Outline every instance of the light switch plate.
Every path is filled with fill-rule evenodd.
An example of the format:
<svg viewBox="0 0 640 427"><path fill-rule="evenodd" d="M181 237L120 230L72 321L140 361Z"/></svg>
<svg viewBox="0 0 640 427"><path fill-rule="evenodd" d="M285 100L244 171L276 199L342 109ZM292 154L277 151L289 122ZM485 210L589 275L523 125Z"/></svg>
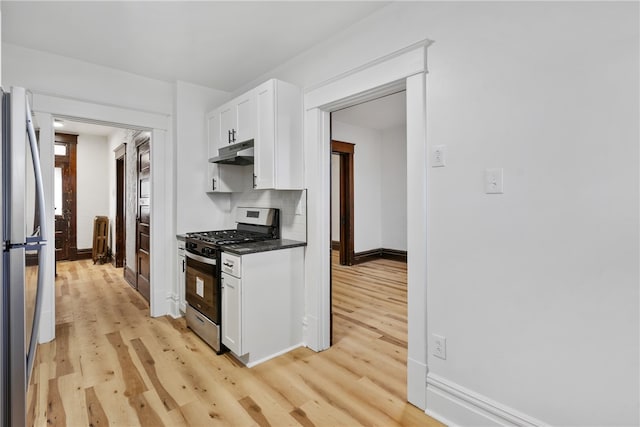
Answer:
<svg viewBox="0 0 640 427"><path fill-rule="evenodd" d="M489 168L485 170L485 194L503 194L503 168Z"/></svg>
<svg viewBox="0 0 640 427"><path fill-rule="evenodd" d="M437 145L432 148L432 156L431 163L432 167L444 167L446 164L446 154L445 145Z"/></svg>

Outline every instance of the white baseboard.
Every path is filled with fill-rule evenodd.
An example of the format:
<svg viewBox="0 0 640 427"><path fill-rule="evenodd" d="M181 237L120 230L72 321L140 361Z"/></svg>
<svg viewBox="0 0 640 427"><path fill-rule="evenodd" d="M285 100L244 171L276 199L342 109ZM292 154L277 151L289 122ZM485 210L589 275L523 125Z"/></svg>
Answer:
<svg viewBox="0 0 640 427"><path fill-rule="evenodd" d="M427 408L425 412L430 416L450 426L466 426L470 425L477 426L547 426L548 424L491 399L432 373L428 373L427 378ZM446 414L446 418L442 414Z"/></svg>
<svg viewBox="0 0 640 427"><path fill-rule="evenodd" d="M301 343L298 344L283 350L265 357L260 359L249 362L245 362L247 360L246 356L238 358L245 363L248 368L251 368L259 364L267 361L289 352L297 348L305 346Z"/></svg>
<svg viewBox="0 0 640 427"><path fill-rule="evenodd" d="M168 314L175 319L176 318L182 317L182 315L180 311L178 295L171 292L167 294L167 300L169 309L169 313L166 314Z"/></svg>
<svg viewBox="0 0 640 427"><path fill-rule="evenodd" d="M305 346L317 352L321 351L327 349L322 347L319 341L319 329L318 318L313 316L306 316L303 320L303 341Z"/></svg>
<svg viewBox="0 0 640 427"><path fill-rule="evenodd" d="M409 403L423 410L426 408L426 392L425 381L427 377L427 365L408 357L407 364L407 399Z"/></svg>

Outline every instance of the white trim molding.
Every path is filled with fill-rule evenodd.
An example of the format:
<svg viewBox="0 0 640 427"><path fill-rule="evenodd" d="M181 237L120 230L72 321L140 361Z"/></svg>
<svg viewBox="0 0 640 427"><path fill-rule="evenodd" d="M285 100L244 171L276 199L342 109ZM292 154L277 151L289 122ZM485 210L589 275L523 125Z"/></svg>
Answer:
<svg viewBox="0 0 640 427"><path fill-rule="evenodd" d="M151 237L151 283L150 315L154 317L175 313L171 297L167 295L174 292L175 263L164 261L174 258L175 239L174 202L174 193L173 142L170 137L172 128L170 115L144 111L47 94L32 92L32 108L36 114L41 131L40 138L42 157L43 174L53 177L53 150L54 140L53 121L54 117L64 117L87 122L151 131L151 190L152 194ZM40 340L43 342L55 338L55 289L53 245L49 245L49 254L46 288L44 294ZM53 212L53 187L46 183L54 181L45 179L45 190L46 212Z"/></svg>
<svg viewBox="0 0 640 427"><path fill-rule="evenodd" d="M330 113L340 108L371 100L401 90L407 89L407 140L408 152L418 157L408 160L407 171L413 183L407 188L408 212L412 212L408 217L409 252L408 281L409 302L408 307L408 366L409 371L407 389L409 402L422 409L426 406L427 341L426 308L426 183L426 101L426 49L432 42L425 40L381 58L307 89L304 97L305 117L304 149L305 155L305 186L308 190L308 237L305 255L305 316L307 320L304 330L305 345L316 351L327 349L330 343L331 294L330 289L330 189L329 181L330 163Z"/></svg>
<svg viewBox="0 0 640 427"><path fill-rule="evenodd" d="M437 375L430 373L427 376L427 397L429 404L426 413L430 416L450 426L463 425L470 425L521 426L530 427L535 426L548 426L549 424L522 413L512 408L497 402L485 396L475 392ZM447 419L439 415L446 412Z"/></svg>

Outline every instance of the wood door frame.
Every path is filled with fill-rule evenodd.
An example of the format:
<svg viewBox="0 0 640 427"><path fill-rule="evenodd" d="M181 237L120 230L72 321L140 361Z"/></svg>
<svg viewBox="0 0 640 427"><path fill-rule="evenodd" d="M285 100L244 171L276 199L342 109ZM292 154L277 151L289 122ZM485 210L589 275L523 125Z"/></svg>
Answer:
<svg viewBox="0 0 640 427"><path fill-rule="evenodd" d="M67 148L67 153L65 156L55 155L54 161L55 165L64 164L68 165L68 175L63 177L63 193L67 187L69 197L68 203L71 217L67 228L68 250L68 256L66 259L72 261L78 259L77 242L77 139L78 135L59 132L55 132L54 137L54 144L64 144Z"/></svg>
<svg viewBox="0 0 640 427"><path fill-rule="evenodd" d="M116 207L114 249L113 263L116 268L124 267L124 262L126 258L126 199L126 143L123 143L114 150L116 166Z"/></svg>
<svg viewBox="0 0 640 427"><path fill-rule="evenodd" d="M339 185L340 193L340 265L353 265L355 256L354 251L354 149L355 145L347 142L331 140L331 153L339 155L340 159L340 181Z"/></svg>

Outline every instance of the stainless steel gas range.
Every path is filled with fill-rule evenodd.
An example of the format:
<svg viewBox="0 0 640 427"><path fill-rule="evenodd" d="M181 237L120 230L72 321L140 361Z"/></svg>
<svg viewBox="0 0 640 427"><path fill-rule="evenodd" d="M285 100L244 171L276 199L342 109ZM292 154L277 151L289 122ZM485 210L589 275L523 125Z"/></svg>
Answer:
<svg viewBox="0 0 640 427"><path fill-rule="evenodd" d="M271 208L257 208L237 207L236 212L237 229L187 233L185 241L186 268L185 277L185 285L187 306L186 311L187 326L198 335L217 352L221 353L225 350L221 342L221 316L221 253L226 245L248 244L265 240L276 239L280 238L279 210Z"/></svg>

